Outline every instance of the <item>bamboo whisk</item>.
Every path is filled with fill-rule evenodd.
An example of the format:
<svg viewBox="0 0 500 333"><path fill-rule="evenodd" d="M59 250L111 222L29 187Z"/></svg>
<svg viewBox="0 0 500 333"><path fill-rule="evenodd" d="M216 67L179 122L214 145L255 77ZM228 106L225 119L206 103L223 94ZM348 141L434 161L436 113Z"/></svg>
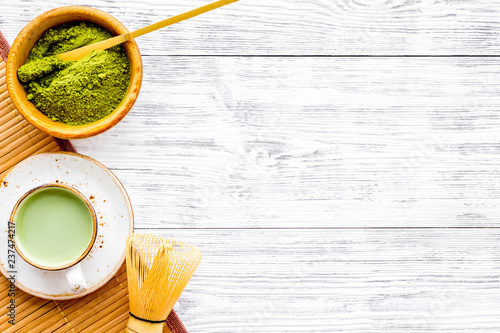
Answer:
<svg viewBox="0 0 500 333"><path fill-rule="evenodd" d="M127 252L126 256L130 311L130 316L127 325L127 332L134 333L162 333L163 325L173 307L201 261L201 253L197 248L182 242L168 238L147 234L131 234L127 240Z"/></svg>

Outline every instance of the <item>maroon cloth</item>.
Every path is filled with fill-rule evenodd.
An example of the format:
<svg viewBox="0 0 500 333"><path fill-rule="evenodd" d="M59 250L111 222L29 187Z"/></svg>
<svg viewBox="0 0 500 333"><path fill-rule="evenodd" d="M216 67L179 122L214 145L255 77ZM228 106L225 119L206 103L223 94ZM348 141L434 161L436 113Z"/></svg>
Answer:
<svg viewBox="0 0 500 333"><path fill-rule="evenodd" d="M188 333L186 329L177 315L173 309L167 318L166 322L170 329L174 333ZM0 30L0 55L6 62L10 48L10 47L4 36ZM61 150L65 151L76 152L75 148L69 140L55 138L55 139L59 146Z"/></svg>
<svg viewBox="0 0 500 333"><path fill-rule="evenodd" d="M171 330L174 333L188 333L188 332L177 315L173 309L167 318L166 322L168 326Z"/></svg>
<svg viewBox="0 0 500 333"><path fill-rule="evenodd" d="M8 53L10 49L10 47L0 30L0 56L6 61Z"/></svg>
<svg viewBox="0 0 500 333"><path fill-rule="evenodd" d="M60 139L58 138L54 138L55 140L58 144L61 150L66 151L72 152L76 152L75 148L69 140Z"/></svg>

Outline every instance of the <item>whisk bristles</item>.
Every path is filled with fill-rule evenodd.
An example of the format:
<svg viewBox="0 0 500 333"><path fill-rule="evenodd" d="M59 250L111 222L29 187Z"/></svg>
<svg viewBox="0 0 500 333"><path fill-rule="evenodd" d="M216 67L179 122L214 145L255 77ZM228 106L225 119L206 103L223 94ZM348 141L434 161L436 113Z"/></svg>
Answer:
<svg viewBox="0 0 500 333"><path fill-rule="evenodd" d="M127 252L126 256L131 318L128 325L129 332L161 332L158 327L164 322L186 286L201 261L201 252L195 247L174 239L148 234L131 234L127 240Z"/></svg>

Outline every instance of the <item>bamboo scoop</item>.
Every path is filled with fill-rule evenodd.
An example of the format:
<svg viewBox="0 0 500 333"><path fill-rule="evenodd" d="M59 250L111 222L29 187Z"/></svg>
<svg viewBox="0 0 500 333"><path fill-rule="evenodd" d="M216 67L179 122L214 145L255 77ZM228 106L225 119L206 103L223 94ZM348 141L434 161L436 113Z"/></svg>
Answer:
<svg viewBox="0 0 500 333"><path fill-rule="evenodd" d="M220 7L239 1L240 0L220 0L209 4L170 18L150 25L125 34L120 35L97 43L85 46L57 55L61 60L68 61L72 60L73 61L80 59L94 50L104 50L129 40L151 32L162 28L185 20Z"/></svg>
<svg viewBox="0 0 500 333"><path fill-rule="evenodd" d="M168 238L147 234L131 234L127 240L127 249L126 256L130 311L126 332L131 333L161 333L166 319L201 261L201 252L196 248L185 243Z"/></svg>

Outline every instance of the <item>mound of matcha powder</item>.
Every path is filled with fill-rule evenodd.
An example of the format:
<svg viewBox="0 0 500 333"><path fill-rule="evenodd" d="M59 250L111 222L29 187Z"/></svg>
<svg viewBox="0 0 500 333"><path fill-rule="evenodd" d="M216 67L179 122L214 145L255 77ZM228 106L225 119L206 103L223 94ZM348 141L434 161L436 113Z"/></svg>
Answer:
<svg viewBox="0 0 500 333"><path fill-rule="evenodd" d="M119 45L109 49L100 51L94 51L78 61L61 61L56 55L83 46L101 41L112 37L111 33L102 27L89 22L70 22L50 29L45 32L31 51L25 65L18 70L18 76L27 93L27 99L51 119L71 125L81 125L93 122L103 118L112 112L122 100L128 87L130 79L130 65L123 46Z"/></svg>

